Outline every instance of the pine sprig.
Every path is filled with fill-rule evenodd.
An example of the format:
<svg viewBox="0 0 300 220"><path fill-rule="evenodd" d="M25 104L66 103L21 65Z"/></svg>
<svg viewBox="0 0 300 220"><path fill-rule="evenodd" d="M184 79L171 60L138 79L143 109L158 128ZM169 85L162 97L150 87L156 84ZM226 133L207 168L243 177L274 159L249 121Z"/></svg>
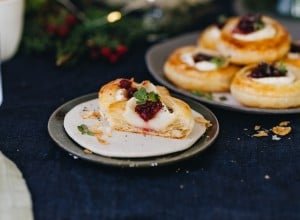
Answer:
<svg viewBox="0 0 300 220"><path fill-rule="evenodd" d="M26 13L24 30L22 44L23 51L30 53L38 53L51 54L56 60L56 65L61 66L66 64L75 63L83 57L89 57L93 60L104 61L114 63L122 59L128 51L137 45L148 41L150 36L166 36L167 31L171 35L189 24L196 17L203 15L204 10L198 10L200 7L190 7L190 4L178 7L167 13L163 13L162 18L157 19L153 18L150 12L154 8L140 10L136 9L132 12L124 14L121 19L113 23L109 23L106 18L109 13L119 9L103 1L93 1L87 0L69 1L68 4L64 1L42 0L26 0ZM181 16L185 13L188 6L192 16ZM145 22L146 16L150 17L150 22ZM75 5L75 11L70 5ZM176 18L176 22L172 21Z"/></svg>

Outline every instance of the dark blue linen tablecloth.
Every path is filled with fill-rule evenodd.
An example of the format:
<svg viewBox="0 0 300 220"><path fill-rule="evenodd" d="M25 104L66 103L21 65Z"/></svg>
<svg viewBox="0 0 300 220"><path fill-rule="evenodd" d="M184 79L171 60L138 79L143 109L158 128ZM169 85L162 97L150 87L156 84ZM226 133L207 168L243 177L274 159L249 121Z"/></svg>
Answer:
<svg viewBox="0 0 300 220"><path fill-rule="evenodd" d="M74 158L57 146L48 135L47 126L48 120L52 112L63 103L79 96L98 91L102 84L119 77L134 77L138 81L146 79L154 80L149 73L144 60L146 46L130 53L121 64L113 65L102 63L83 62L72 68L56 68L49 60L42 57L19 55L10 61L3 64L4 102L0 109L0 150L17 164L23 173L32 196L35 220L120 219L276 219L300 219L300 114L284 115L258 115L230 111L208 106L216 115L220 123L220 133L216 142L205 151L194 158L168 166L145 169L120 169L96 164ZM268 129L285 120L291 121L292 133L280 140L272 140L272 136L261 138L251 138L256 124Z"/></svg>

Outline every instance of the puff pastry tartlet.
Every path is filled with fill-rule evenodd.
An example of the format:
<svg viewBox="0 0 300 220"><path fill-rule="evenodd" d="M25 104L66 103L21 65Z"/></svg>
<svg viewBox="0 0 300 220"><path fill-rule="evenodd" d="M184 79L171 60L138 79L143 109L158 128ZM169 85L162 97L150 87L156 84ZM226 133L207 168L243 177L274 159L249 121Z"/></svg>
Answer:
<svg viewBox="0 0 300 220"><path fill-rule="evenodd" d="M290 35L282 25L275 20L267 16L253 15L248 15L241 17L234 17L228 20L222 29L220 39L217 44L217 48L220 53L230 58L230 62L237 64L246 65L256 63L263 61L268 62L274 62L284 57L288 52L290 48L291 39Z"/></svg>
<svg viewBox="0 0 300 220"><path fill-rule="evenodd" d="M114 91L120 89L118 86L116 89L116 84L119 85L121 81L125 84L123 79L119 79L105 85L105 86L100 89L99 96L99 101L100 111L104 109L105 113L104 114L112 129L120 131L130 132L179 139L188 136L194 127L194 118L190 106L182 100L172 97L164 87L158 87L147 81L140 83L136 83L130 80L132 88L136 88L134 94L118 100L115 99L117 92Z"/></svg>
<svg viewBox="0 0 300 220"><path fill-rule="evenodd" d="M264 108L279 109L295 107L300 106L300 69L288 64L276 63L277 64L260 63L247 66L240 70L233 79L231 86L231 93L234 98L244 105L252 107Z"/></svg>
<svg viewBox="0 0 300 220"><path fill-rule="evenodd" d="M222 56L217 52L212 50L209 50L191 45L193 46L185 46L178 48L169 56L164 65L164 73L167 78L173 83L177 86L184 89L192 91L211 92L224 92L229 91L230 84L232 79L234 75L239 69L237 66L229 64L228 59Z"/></svg>

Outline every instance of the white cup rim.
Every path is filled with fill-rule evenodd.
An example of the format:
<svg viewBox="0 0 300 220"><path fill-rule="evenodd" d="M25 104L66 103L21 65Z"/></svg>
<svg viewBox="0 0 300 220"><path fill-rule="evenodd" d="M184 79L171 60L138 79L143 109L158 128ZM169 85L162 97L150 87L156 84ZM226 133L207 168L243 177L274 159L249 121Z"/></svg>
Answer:
<svg viewBox="0 0 300 220"><path fill-rule="evenodd" d="M0 6L2 6L12 4L16 2L22 1L24 0L0 0Z"/></svg>

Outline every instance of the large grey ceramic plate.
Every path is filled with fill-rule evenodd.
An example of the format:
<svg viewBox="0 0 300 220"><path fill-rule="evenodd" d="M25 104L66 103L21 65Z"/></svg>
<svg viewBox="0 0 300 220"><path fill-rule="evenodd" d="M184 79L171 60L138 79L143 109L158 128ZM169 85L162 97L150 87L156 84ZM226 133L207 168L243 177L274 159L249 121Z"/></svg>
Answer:
<svg viewBox="0 0 300 220"><path fill-rule="evenodd" d="M217 137L219 132L219 124L217 119L213 113L207 108L201 104L190 99L180 96L175 96L184 100L196 111L202 114L205 118L211 122L212 126L208 128L206 132L196 143L186 150L166 155L143 158L126 158L108 157L96 154L88 154L84 153L84 149L70 138L65 131L63 125L65 115L75 106L79 104L96 98L98 94L94 93L95 94L89 94L72 100L62 105L55 110L50 117L48 123L48 131L50 136L57 144L60 147L71 154L82 159L101 164L122 167L151 167L171 164L195 156L211 145Z"/></svg>
<svg viewBox="0 0 300 220"><path fill-rule="evenodd" d="M154 45L150 47L146 54L146 62L149 70L152 75L158 82L172 90L187 97L195 99L204 103L210 104L215 106L230 110L238 111L250 113L265 114L279 114L300 113L300 108L280 109L272 109L252 108L244 106L240 104L232 97L230 93L224 93L220 94L216 93L213 94L213 100L202 97L197 96L187 91L181 89L177 87L165 78L163 72L163 68L164 64L168 57L172 52L176 48L187 45L195 45L200 32L195 32L193 33L185 34Z"/></svg>

